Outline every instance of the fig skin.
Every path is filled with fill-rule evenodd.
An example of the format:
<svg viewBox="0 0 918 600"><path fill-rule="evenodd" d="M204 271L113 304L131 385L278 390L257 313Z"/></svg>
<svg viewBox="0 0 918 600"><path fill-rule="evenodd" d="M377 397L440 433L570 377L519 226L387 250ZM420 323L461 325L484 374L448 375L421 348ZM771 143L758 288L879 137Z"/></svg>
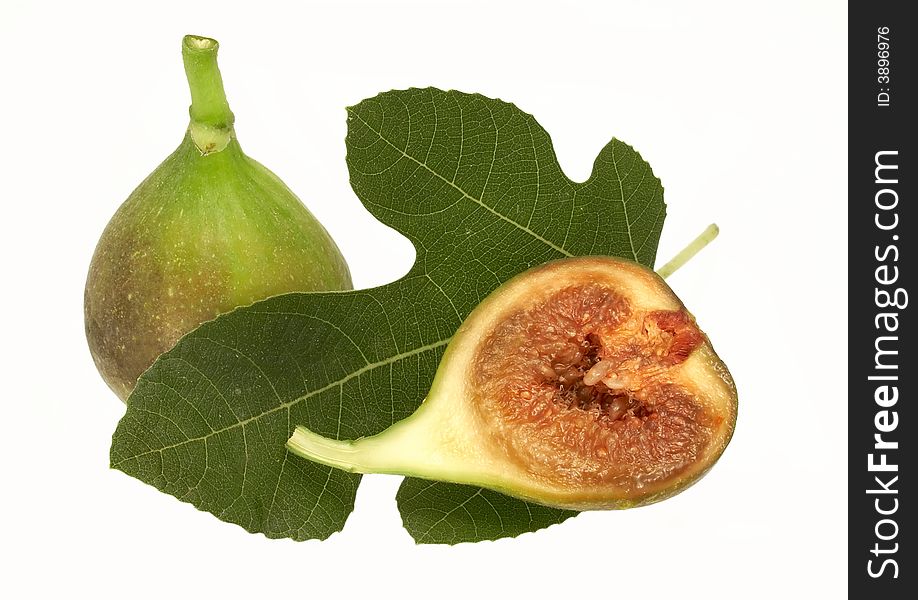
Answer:
<svg viewBox="0 0 918 600"><path fill-rule="evenodd" d="M191 123L180 146L133 191L108 223L98 243L89 268L84 297L85 328L91 354L102 377L121 400L126 401L141 374L185 333L222 313L274 295L297 291L352 290L349 268L332 238L303 204L275 174L243 153L235 136L216 61L217 42L189 35L183 41L183 53L192 94Z"/></svg>
<svg viewBox="0 0 918 600"><path fill-rule="evenodd" d="M351 472L397 474L489 488L511 496L557 508L581 510L630 508L663 500L689 487L708 471L724 451L734 432L737 410L737 390L728 371L681 302L657 274L628 260L606 257L584 257L559 260L524 272L501 286L474 309L449 343L426 399L414 414L376 435L351 442L326 439L299 426L286 445L294 454ZM502 379L528 394L530 388L518 387L512 376L529 373L521 360L521 370L501 376L481 368L491 346L510 340L510 352L516 347L516 338L506 337L506 324L534 309L560 298L580 302L580 291L598 286L626 299L629 307L610 328L627 327L661 316L662 322L677 322L692 335L664 334L676 355L654 354L655 346L642 356L646 366L632 372L648 382L648 397L637 383L637 396L649 401L649 414L631 413L618 422L598 410L554 406L555 413L540 421L541 413L521 425L498 410L515 397L482 396L483 391L497 389L481 382ZM656 390L671 390L696 412L674 414L664 403L653 405ZM660 454L679 457L684 441L697 442L699 450L682 463L659 470ZM596 430L609 432L609 458L596 458ZM634 427L657 443L630 444L628 427ZM615 459L624 457L646 471L625 475ZM611 356L630 346L602 347ZM537 323L519 329L524 337L538 328ZM674 340L690 339L687 348ZM635 330L640 337L646 330L638 325ZM592 327L591 314L582 321Z"/></svg>

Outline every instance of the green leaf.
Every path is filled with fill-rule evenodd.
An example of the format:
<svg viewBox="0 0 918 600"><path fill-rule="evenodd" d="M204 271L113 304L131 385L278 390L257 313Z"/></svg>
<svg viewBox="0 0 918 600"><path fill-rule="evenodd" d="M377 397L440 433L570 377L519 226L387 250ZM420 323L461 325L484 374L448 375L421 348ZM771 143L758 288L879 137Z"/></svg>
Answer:
<svg viewBox="0 0 918 600"><path fill-rule="evenodd" d="M387 92L348 109L347 161L354 190L371 213L409 238L417 250L417 261L406 277L384 287L352 292L284 295L233 311L190 332L143 375L113 436L112 466L215 515L269 537L324 538L342 528L353 504L359 477L293 457L283 446L298 423L320 434L344 439L374 434L412 413L424 398L449 338L477 303L506 279L532 266L563 256L600 254L625 256L652 267L665 213L661 184L634 149L614 139L600 152L589 180L576 184L562 174L547 134L532 117L510 104L476 95L430 89ZM406 480L397 496L407 529L419 542L452 543L515 535L562 521L575 513L532 505L488 491L441 483Z"/></svg>
<svg viewBox="0 0 918 600"><path fill-rule="evenodd" d="M439 543L452 544L512 537L556 524L576 515L576 511L560 510L518 500L490 490L468 486L406 478L400 488L396 498L405 528L418 543Z"/></svg>

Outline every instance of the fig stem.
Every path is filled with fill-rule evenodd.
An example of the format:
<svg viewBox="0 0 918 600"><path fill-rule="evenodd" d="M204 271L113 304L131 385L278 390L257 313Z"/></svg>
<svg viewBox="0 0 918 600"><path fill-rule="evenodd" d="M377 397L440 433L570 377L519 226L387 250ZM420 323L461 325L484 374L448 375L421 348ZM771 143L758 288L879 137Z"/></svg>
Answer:
<svg viewBox="0 0 918 600"><path fill-rule="evenodd" d="M398 472L398 468L406 468L401 445L384 444L386 437L382 438L383 443L380 447L380 435L351 440L336 440L324 437L298 425L286 444L287 449L297 455L319 463L353 473L377 473ZM409 452L409 455L417 455L423 457L426 453ZM395 427L396 432L405 431L405 426ZM391 456L394 448L395 455ZM410 442L407 447L412 448Z"/></svg>
<svg viewBox="0 0 918 600"><path fill-rule="evenodd" d="M220 45L216 40L200 36L186 35L182 42L182 53L185 70L192 98L192 103L189 110L191 121L189 129L194 142L203 155L221 151L227 146L231 137L234 118L226 98L223 82L217 63L217 53Z"/></svg>
<svg viewBox="0 0 918 600"><path fill-rule="evenodd" d="M286 443L287 449L299 456L322 464L354 473L411 474L424 478L443 479L451 468L455 471L454 458L450 452L446 451L439 437L430 433L444 431L444 424L438 412L430 410L431 404L425 402L414 414L375 435L351 440L337 440L324 437L299 425Z"/></svg>
<svg viewBox="0 0 918 600"><path fill-rule="evenodd" d="M359 454L359 450L354 448L354 442L349 440L335 440L321 436L301 426L298 426L286 445L288 449L298 455L322 464L351 472L364 473L366 469L362 469L355 462Z"/></svg>
<svg viewBox="0 0 918 600"><path fill-rule="evenodd" d="M718 236L719 232L719 227L712 223L698 236L668 262L658 269L657 273L661 278L666 279L694 257L700 251Z"/></svg>

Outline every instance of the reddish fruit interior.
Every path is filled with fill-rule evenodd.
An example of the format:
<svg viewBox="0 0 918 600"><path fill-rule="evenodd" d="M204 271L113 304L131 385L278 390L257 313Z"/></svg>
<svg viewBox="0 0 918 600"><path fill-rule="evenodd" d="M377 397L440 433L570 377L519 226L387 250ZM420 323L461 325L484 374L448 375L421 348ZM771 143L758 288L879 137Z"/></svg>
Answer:
<svg viewBox="0 0 918 600"><path fill-rule="evenodd" d="M496 431L495 441L503 446L508 456L539 477L576 484L611 484L635 496L683 471L702 455L712 436L716 421L678 380L678 367L706 339L686 311L638 311L621 294L596 283L565 288L541 304L517 313L501 322L483 342L477 357L474 375L480 413Z"/></svg>

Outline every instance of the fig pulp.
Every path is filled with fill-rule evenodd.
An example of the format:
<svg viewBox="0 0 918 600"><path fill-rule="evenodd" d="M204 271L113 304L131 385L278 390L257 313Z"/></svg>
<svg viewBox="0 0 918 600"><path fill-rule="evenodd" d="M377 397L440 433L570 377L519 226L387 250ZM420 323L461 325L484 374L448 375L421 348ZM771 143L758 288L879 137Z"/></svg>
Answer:
<svg viewBox="0 0 918 600"><path fill-rule="evenodd" d="M318 221L277 176L242 152L233 129L233 114L229 110L216 60L218 42L208 38L185 36L181 49L192 96L189 130L178 148L134 190L106 226L92 258L85 290L85 328L92 356L103 378L123 401L128 397L141 373L188 331L223 312L273 295L295 291L343 290L352 288L348 267L334 241Z"/></svg>
<svg viewBox="0 0 918 600"><path fill-rule="evenodd" d="M299 426L286 445L292 452L317 462L359 473L389 473L479 486L546 505L577 510L623 508L656 502L680 491L702 476L721 455L733 432L737 407L736 389L728 371L679 299L657 274L631 261L604 257L562 259L528 271L506 282L473 310L448 345L426 399L414 414L377 435L353 441L329 440Z"/></svg>

